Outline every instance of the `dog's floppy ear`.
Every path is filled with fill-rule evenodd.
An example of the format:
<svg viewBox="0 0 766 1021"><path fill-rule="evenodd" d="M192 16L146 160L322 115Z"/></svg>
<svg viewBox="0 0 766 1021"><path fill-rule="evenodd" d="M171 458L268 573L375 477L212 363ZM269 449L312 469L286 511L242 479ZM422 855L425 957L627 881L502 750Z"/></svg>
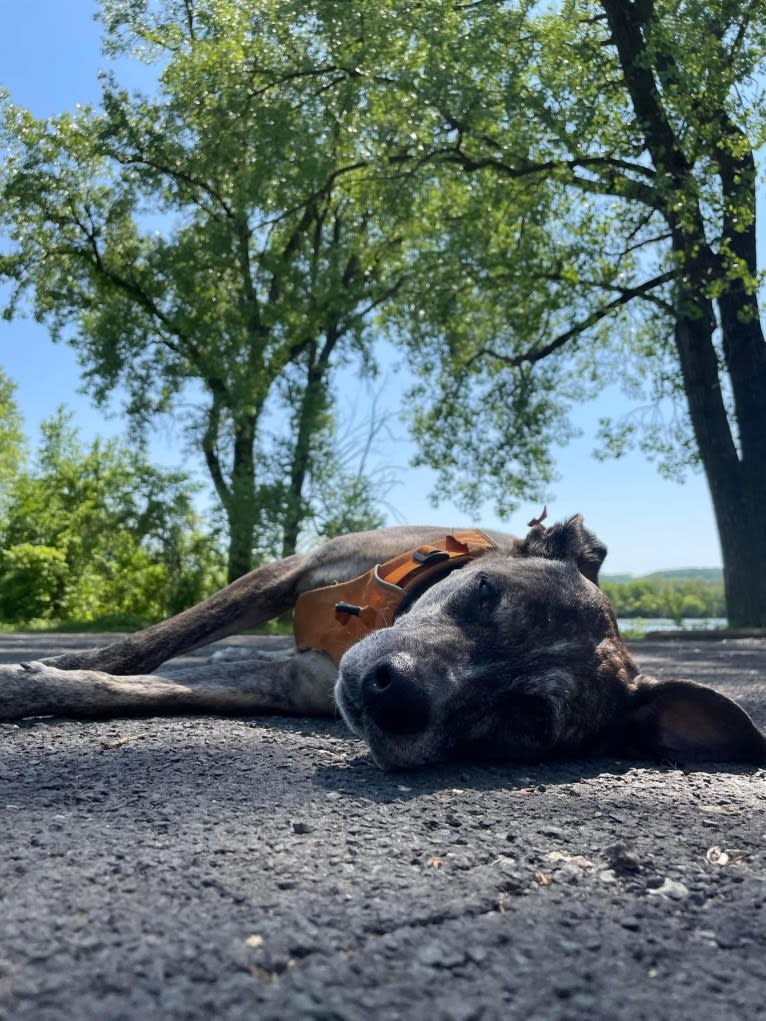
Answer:
<svg viewBox="0 0 766 1021"><path fill-rule="evenodd" d="M598 584L598 572L607 552L607 548L594 534L584 527L582 515L578 514L567 520L547 528L536 522L525 538L517 543L515 549L516 555L573 561L584 576L593 583Z"/></svg>
<svg viewBox="0 0 766 1021"><path fill-rule="evenodd" d="M631 694L631 701L627 716L622 720L611 746L614 752L633 756L677 760L683 762L706 761L734 761L766 764L766 737L758 730L749 716L738 704L718 692L692 682L678 681L657 682L639 680L638 688Z"/></svg>

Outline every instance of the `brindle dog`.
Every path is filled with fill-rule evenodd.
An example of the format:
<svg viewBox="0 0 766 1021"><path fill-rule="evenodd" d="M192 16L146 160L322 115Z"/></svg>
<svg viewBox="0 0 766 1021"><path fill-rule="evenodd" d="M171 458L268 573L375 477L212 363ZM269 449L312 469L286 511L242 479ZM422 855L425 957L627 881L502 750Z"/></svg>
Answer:
<svg viewBox="0 0 766 1021"><path fill-rule="evenodd" d="M642 675L620 638L612 608L596 582L607 548L583 526L580 515L548 528L536 522L524 540L488 531L497 548L442 578L404 607L392 626L374 632L345 652L338 671L324 653L308 651L285 658L213 663L149 674L173 656L254 626L289 610L302 592L352 578L406 550L444 537L444 529L399 527L343 536L306 555L297 555L253 571L195 607L109 646L0 669L0 719L46 714L86 718L121 715L198 713L331 715L337 707L352 730L365 740L382 767L408 767L457 759L526 761L602 753L692 761L766 762L766 740L739 705L708 688L685 682L654 682Z"/></svg>

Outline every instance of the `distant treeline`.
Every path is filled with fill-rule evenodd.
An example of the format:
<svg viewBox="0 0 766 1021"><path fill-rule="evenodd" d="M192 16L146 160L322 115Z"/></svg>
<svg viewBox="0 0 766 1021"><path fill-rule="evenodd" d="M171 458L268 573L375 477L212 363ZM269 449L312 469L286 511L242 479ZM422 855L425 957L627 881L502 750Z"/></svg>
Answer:
<svg viewBox="0 0 766 1021"><path fill-rule="evenodd" d="M643 577L626 579L620 578L604 579L602 587L612 602L617 616L625 618L653 618L666 617L678 621L684 618L726 617L722 575L718 569L662 572Z"/></svg>

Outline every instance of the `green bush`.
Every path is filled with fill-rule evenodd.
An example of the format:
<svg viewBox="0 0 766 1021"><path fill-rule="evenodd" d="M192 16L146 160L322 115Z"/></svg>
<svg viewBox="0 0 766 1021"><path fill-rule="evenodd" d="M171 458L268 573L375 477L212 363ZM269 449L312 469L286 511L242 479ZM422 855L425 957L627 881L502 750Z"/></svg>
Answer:
<svg viewBox="0 0 766 1021"><path fill-rule="evenodd" d="M33 466L19 470L2 489L0 508L0 618L12 622L76 620L86 622L109 617L150 621L175 613L205 597L223 583L223 558L213 535L203 533L192 503L193 490L185 475L151 466L143 452L114 441L96 441L84 449L64 412L44 424L41 444Z"/></svg>
<svg viewBox="0 0 766 1021"><path fill-rule="evenodd" d="M29 620L35 618L56 617L60 615L67 576L67 567L65 555L61 550L48 546L19 543L0 552L0 616L7 621Z"/></svg>

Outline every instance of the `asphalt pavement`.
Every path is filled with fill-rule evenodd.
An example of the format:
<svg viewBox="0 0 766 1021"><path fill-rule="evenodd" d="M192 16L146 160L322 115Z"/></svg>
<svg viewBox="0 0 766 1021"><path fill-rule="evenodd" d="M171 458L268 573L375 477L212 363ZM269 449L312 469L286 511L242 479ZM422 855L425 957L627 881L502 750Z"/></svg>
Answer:
<svg viewBox="0 0 766 1021"><path fill-rule="evenodd" d="M44 718L0 726L0 1017L9 1021L156 1019L492 1019L749 1021L763 1016L766 966L766 772L738 767L693 771L608 759L536 766L463 766L387 774L380 771L339 722L293 719L187 718L80 722ZM644 668L660 676L699 679L741 699L763 727L766 722L766 639L724 642L643 642L633 648ZM104 639L79 636L1 636L0 661L35 658ZM238 639L236 643L270 648L284 639Z"/></svg>

